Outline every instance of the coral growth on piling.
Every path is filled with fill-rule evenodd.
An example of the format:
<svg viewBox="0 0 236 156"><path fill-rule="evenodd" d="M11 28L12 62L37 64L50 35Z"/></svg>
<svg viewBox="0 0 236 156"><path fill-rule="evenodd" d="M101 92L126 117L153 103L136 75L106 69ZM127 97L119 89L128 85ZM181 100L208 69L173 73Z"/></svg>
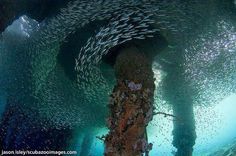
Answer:
<svg viewBox="0 0 236 156"><path fill-rule="evenodd" d="M107 120L107 124L110 130L109 134L105 138L105 142L106 146L105 155L108 156L141 156L144 152L147 156L152 147L152 144L149 144L147 139L146 132L146 128L153 115L153 103L154 81L153 74L150 61L146 58L144 54L140 53L134 53L135 49L129 49L118 56L115 66L116 75L117 79L117 83L113 90L113 92L111 95L109 105L110 112L110 116ZM132 62L127 60L132 59Z"/></svg>

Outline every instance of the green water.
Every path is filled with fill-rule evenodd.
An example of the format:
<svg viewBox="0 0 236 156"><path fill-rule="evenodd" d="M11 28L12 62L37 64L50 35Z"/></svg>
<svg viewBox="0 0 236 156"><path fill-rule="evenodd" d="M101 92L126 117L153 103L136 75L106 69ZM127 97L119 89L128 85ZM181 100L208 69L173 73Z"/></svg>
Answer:
<svg viewBox="0 0 236 156"><path fill-rule="evenodd" d="M163 112L176 116L155 115L147 127L148 141L154 145L150 153L151 156L171 156L177 153L177 145L180 150L186 151L193 148L193 156L227 156L234 156L236 151L235 147L236 137L236 91L236 7L234 1L178 1L137 1L133 0L125 1L80 1L74 0L59 11L39 22L23 14L7 27L0 37L0 91L1 139L2 149L13 147L24 148L32 144L32 148L39 147L43 149L54 147L77 150L79 156L101 156L104 152L104 142L97 138L110 132L106 124L106 119L109 113L108 107L109 97L116 82L115 72L113 68L117 55L116 51L126 46L134 45L144 52L153 64L152 69L154 73L156 87L154 97L155 112ZM52 144L39 144L24 140L31 131L31 125L27 123L40 125L36 134L41 135L41 129L50 129L52 136L56 135L56 130L62 133L63 146L58 145L60 138L55 137ZM28 116L18 123L14 122L18 117L18 107ZM12 107L14 115L7 113ZM47 139L47 135L43 135L41 142ZM17 125L19 130L13 129ZM37 137L33 138L37 141Z"/></svg>

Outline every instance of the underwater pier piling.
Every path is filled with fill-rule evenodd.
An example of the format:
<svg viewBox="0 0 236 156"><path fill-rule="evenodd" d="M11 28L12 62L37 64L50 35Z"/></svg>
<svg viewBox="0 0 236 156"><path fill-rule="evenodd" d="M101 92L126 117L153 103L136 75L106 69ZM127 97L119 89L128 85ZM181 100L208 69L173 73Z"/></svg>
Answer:
<svg viewBox="0 0 236 156"><path fill-rule="evenodd" d="M176 146L177 152L176 150L175 156L192 156L193 148L195 144L196 136L195 125L195 121L193 109L193 101L192 96L193 92L191 87L187 84L183 82L185 82L182 74L182 68L176 64L176 65L172 66L167 69L168 73L168 76L164 79L165 85L165 97L166 95L168 101L172 106L173 111L173 115L177 117L179 119L173 121L174 128L172 132L173 136L173 141L172 143L175 148Z"/></svg>
<svg viewBox="0 0 236 156"><path fill-rule="evenodd" d="M175 156L192 156L193 151L193 147L195 144L196 137L195 124L195 119L193 109L192 88L186 84L184 83L183 78L179 72L173 72L173 74L179 78L176 79L175 86L173 83L174 89L170 92L173 94L171 99L168 100L171 100L173 110L173 114L178 117L181 121L174 121L174 128L172 132L173 134L173 146L177 148L177 153L176 151ZM181 69L176 69L177 71L180 70L181 72Z"/></svg>
<svg viewBox="0 0 236 156"><path fill-rule="evenodd" d="M191 103L187 103L187 101L181 101L184 103L173 105L173 109L174 115L180 117L181 121L177 122L176 121L174 122L173 137L173 144L177 149L175 156L192 156L193 148L193 147L195 143L196 136L195 127L194 115L193 110L193 106Z"/></svg>
<svg viewBox="0 0 236 156"><path fill-rule="evenodd" d="M148 143L146 132L146 127L153 116L153 96L155 87L154 82L154 74L152 70L152 65L150 60L142 53L135 47L131 47L120 50L118 55L114 66L117 83L114 88L110 98L109 104L110 114L109 118L107 119L107 123L110 130L109 134L105 137L105 156L142 156L145 152L146 156L152 148L152 144Z"/></svg>

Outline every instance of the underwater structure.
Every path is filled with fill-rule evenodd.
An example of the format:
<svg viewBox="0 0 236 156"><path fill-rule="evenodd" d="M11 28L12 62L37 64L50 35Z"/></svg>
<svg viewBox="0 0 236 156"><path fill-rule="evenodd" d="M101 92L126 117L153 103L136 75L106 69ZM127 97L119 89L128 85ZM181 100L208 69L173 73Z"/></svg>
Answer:
<svg viewBox="0 0 236 156"><path fill-rule="evenodd" d="M110 116L107 120L110 131L108 135L106 136L105 141L106 146L105 151L105 155L125 155L129 156L134 155L141 155L144 153L149 153L152 145L148 143L146 132L146 127L151 119L152 119L153 105L154 81L153 74L150 62L145 56L145 54L140 53L137 48L131 47L120 51L120 53L117 57L116 62L114 66L117 79L117 84L114 89L112 93L111 98L109 105L110 111ZM132 58L132 62L128 61Z"/></svg>
<svg viewBox="0 0 236 156"><path fill-rule="evenodd" d="M229 58L235 58L235 31L230 20L235 16L226 14L220 7L224 6L231 10L230 2L207 1L199 4L198 1L173 1L137 0L92 0L88 1L74 0L65 5L66 1L59 3L50 1L58 5L49 14L44 7L50 8L49 0L42 4L43 11L40 17L30 17L38 20L38 22L26 16L20 17L18 25L23 24L24 29L19 32L15 31L15 27L9 27L2 33L0 48L1 64L0 89L6 93L6 108L1 123L1 149L37 149L42 150L64 148L70 149L69 144L74 144L72 137L74 132L86 133L82 139L80 156L89 155L89 150L94 138L93 133L97 127L103 127L107 126L109 130L108 134L101 138L105 145L104 155L122 155L129 156L147 154L152 150L152 143L148 142L147 132L146 128L155 113L154 97L163 98L170 104L173 110L173 115L178 120L174 121L173 144L177 149L176 156L191 156L196 137L194 115L193 110L195 105L201 105L216 100L215 97L222 98L235 91L235 60ZM159 90L163 92L154 96L155 82L152 66L152 62L159 62L161 70L168 74L162 81ZM4 17L1 32L16 17ZM26 14L32 4L28 4L19 9L19 13L12 13L19 15ZM202 30L197 29L201 24L209 25ZM206 6L210 6L211 12L204 11ZM12 1L1 1L0 6L4 4ZM218 12L222 12L221 16L214 17ZM216 37L211 35L216 33ZM89 129L91 133L85 131ZM208 18L212 19L209 23Z"/></svg>
<svg viewBox="0 0 236 156"><path fill-rule="evenodd" d="M167 100L172 106L173 111L173 115L177 117L177 119L173 121L174 127L172 134L173 132L173 144L177 149L176 156L187 156L187 155L191 156L193 151L193 147L195 144L196 135L195 128L195 122L193 109L194 105L193 99L192 94L191 96L192 91L191 87L184 83L184 79L182 74L181 73L183 72L180 65L175 64L170 65L170 66L171 69L168 70L168 76L164 79L165 87L165 93L164 93Z"/></svg>

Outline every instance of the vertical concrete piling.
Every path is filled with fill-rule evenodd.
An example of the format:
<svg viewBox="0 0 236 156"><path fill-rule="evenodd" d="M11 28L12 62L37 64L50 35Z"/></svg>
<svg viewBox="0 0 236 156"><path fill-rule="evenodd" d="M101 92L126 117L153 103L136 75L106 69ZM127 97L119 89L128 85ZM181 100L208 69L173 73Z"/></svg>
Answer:
<svg viewBox="0 0 236 156"><path fill-rule="evenodd" d="M142 156L145 152L146 156L152 148L152 144L148 144L146 133L146 128L153 115L153 97L155 85L154 84L154 74L153 74L151 61L142 53L138 49L134 47L131 47L120 50L115 63L114 67L117 80L117 84L115 86L111 95L109 103L110 115L107 121L108 126L110 131L105 138L105 156Z"/></svg>

